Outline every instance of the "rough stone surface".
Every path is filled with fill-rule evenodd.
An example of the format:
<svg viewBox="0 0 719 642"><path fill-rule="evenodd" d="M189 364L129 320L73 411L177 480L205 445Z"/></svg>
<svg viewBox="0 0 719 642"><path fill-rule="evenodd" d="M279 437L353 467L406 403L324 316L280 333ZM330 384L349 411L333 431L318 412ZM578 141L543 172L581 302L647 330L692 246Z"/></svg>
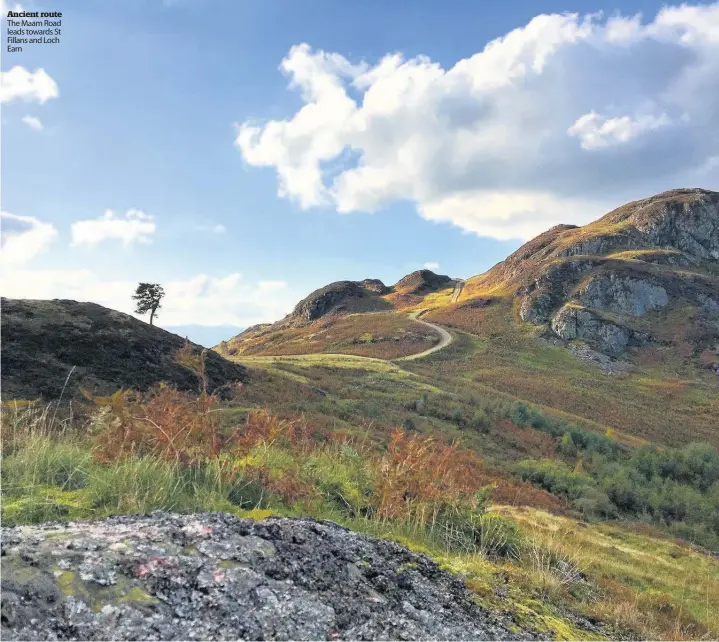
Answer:
<svg viewBox="0 0 719 642"><path fill-rule="evenodd" d="M632 343L642 345L648 338L627 328L603 319L588 309L572 304L567 304L560 309L551 321L551 327L557 336L565 340L581 339L587 341L606 354L613 356L618 356Z"/></svg>
<svg viewBox="0 0 719 642"><path fill-rule="evenodd" d="M654 284L646 280L617 274L613 272L605 272L589 280L577 293L578 298L585 306L606 310L618 314L628 314L634 316L640 316L651 310L666 306L669 301L669 297L665 288L660 285Z"/></svg>
<svg viewBox="0 0 719 642"><path fill-rule="evenodd" d="M583 342L571 343L567 346L570 351L577 359L598 367L606 374L615 376L624 374L631 370L631 364L622 360L609 357L609 356L595 350Z"/></svg>
<svg viewBox="0 0 719 642"><path fill-rule="evenodd" d="M548 324L557 336L565 340L584 339L592 344L592 349L614 358L628 346L654 340L650 336L684 336L697 356L719 337L719 193L700 189L679 189L627 204L583 227L558 226L531 240L488 273L484 284L508 288L514 286L519 302L519 316L522 321L540 326ZM672 328L682 309L688 324L682 334ZM662 310L661 314L639 320L648 313Z"/></svg>
<svg viewBox="0 0 719 642"><path fill-rule="evenodd" d="M487 612L476 605L460 579L440 570L435 563L394 543L365 537L329 522L272 518L258 523L218 513L185 516L157 512L147 516L120 516L97 522L58 524L2 529L2 640L104 640L359 639L438 639L442 640L533 639L531 633L521 633L508 616Z"/></svg>

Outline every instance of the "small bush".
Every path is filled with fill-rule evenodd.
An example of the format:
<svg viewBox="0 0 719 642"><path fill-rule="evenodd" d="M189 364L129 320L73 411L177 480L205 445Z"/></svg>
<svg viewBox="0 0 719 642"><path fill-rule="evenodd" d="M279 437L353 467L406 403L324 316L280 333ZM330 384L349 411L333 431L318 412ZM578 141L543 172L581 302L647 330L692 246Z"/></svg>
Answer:
<svg viewBox="0 0 719 642"><path fill-rule="evenodd" d="M479 409L474 412L472 419L472 428L480 432L486 432L490 425L490 419L486 411L482 409Z"/></svg>
<svg viewBox="0 0 719 642"><path fill-rule="evenodd" d="M527 405L522 402L515 402L512 406L510 413L510 418L513 423L518 426L521 427L528 425L531 418L531 414Z"/></svg>

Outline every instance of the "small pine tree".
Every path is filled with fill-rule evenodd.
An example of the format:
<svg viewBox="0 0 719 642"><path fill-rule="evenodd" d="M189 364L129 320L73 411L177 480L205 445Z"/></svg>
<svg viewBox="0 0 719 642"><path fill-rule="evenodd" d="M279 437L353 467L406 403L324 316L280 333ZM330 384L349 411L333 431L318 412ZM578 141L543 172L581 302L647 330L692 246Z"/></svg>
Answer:
<svg viewBox="0 0 719 642"><path fill-rule="evenodd" d="M563 454L571 457L577 455L577 449L572 437L571 433L565 432L560 442L560 449Z"/></svg>
<svg viewBox="0 0 719 642"><path fill-rule="evenodd" d="M134 295L131 297L137 302L135 312L138 314L145 314L150 311L150 325L153 325L153 320L157 310L161 307L161 299L166 295L163 289L159 284L145 283L139 283Z"/></svg>

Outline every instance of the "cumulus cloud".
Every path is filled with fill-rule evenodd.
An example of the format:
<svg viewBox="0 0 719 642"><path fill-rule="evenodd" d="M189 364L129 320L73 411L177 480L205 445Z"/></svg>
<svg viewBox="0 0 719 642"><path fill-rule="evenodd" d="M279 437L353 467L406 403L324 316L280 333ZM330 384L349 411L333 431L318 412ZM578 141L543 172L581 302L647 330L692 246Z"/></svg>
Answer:
<svg viewBox="0 0 719 642"><path fill-rule="evenodd" d="M30 129L37 131L42 131L44 127L42 122L38 118L28 115L27 115L22 118L22 122L26 124Z"/></svg>
<svg viewBox="0 0 719 642"><path fill-rule="evenodd" d="M59 95L58 84L41 68L32 72L21 66L17 65L6 72L0 72L0 102L7 103L17 99L21 99L27 102L38 102L42 104Z"/></svg>
<svg viewBox="0 0 719 642"><path fill-rule="evenodd" d="M487 44L482 50L446 69L423 55L409 59L394 53L372 64L351 62L339 54L313 50L307 43L292 47L280 67L292 88L298 90L305 104L288 119L239 123L235 142L248 166L274 168L280 196L296 201L302 208L331 207L340 212L376 211L397 200L411 200L425 219L454 224L467 231L502 239L530 237L559 222L583 224L623 201L702 180L707 187L719 184L719 172L709 163L719 146L719 4L666 7L648 21L639 16L543 15Z"/></svg>
<svg viewBox="0 0 719 642"><path fill-rule="evenodd" d="M20 216L5 212L0 212L0 265L7 266L13 266L27 263L33 258L47 249L57 234L57 230L51 224L42 222L36 218L27 216Z"/></svg>
<svg viewBox="0 0 719 642"><path fill-rule="evenodd" d="M277 320L292 309L296 296L289 292L283 293L281 288L273 288L273 297L266 297L267 287L262 283L244 283L241 274L234 273L223 276L199 275L190 278L165 281L161 279L151 279L162 283L166 294L157 322L160 326L195 325L215 326L230 325L241 327ZM138 281L103 279L96 272L88 269L68 270L45 270L21 268L3 272L3 295L13 298L64 298L82 301L91 301L133 315L134 307L131 297Z"/></svg>
<svg viewBox="0 0 719 642"><path fill-rule="evenodd" d="M423 267L430 270L434 270L439 268L440 264L437 262L427 262L423 264Z"/></svg>
<svg viewBox="0 0 719 642"><path fill-rule="evenodd" d="M118 216L112 210L107 210L104 215L96 219L77 221L71 225L72 246L87 245L93 246L108 240L120 240L124 246L128 246L134 243L142 243L147 244L152 242L151 236L155 233L157 227L153 216L136 209L130 209L123 215Z"/></svg>
<svg viewBox="0 0 719 642"><path fill-rule="evenodd" d="M604 118L595 112L591 112L580 117L568 130L569 135L578 137L583 148L589 150L602 148L625 143L650 131L672 123L665 113L658 116L645 115L634 118L630 116L626 116L611 118Z"/></svg>

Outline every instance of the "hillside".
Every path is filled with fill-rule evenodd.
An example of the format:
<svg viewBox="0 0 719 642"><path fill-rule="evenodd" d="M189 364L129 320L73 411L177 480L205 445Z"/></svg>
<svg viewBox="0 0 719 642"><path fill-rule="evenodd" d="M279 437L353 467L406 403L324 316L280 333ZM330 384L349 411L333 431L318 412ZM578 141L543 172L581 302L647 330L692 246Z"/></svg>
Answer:
<svg viewBox="0 0 719 642"><path fill-rule="evenodd" d="M433 357L403 363L402 367L436 384L510 396L610 429L661 443L681 444L696 439L719 443L716 418L719 414L719 193L698 189L675 190L628 204L583 227L560 225L531 240L486 273L461 281L423 271L409 275L388 289L381 285L349 304L321 305L330 291L336 297L337 283L312 293L283 321L248 330L219 347L223 354L243 360L268 356L332 353L396 359L423 348L422 344L397 341L410 312L422 313L422 319L451 329L457 340ZM309 307L325 312L311 321L297 313ZM389 337L393 350L378 347L377 337ZM426 326L411 331L432 333ZM368 307L359 310L358 300Z"/></svg>
<svg viewBox="0 0 719 642"><path fill-rule="evenodd" d="M302 354L309 353L337 353L393 359L410 355L427 349L439 341L439 336L420 323L410 320L401 312L422 302L426 296L452 287L456 281L445 275L438 275L428 270L419 270L404 277L392 286L386 286L379 279L368 279L361 281L337 281L314 291L298 303L290 314L276 323L256 325L217 346L216 350L225 356Z"/></svg>
<svg viewBox="0 0 719 642"><path fill-rule="evenodd" d="M719 193L696 189L671 191L625 205L584 227L558 226L532 240L485 274L469 280L461 300L470 301L485 294L513 295L519 302L519 320L550 330L552 334L566 341L581 339L607 355L620 356L629 348L650 345L682 348L686 355L710 361L719 333ZM673 318L672 312L679 312L681 319Z"/></svg>
<svg viewBox="0 0 719 642"><path fill-rule="evenodd" d="M175 353L186 343L183 338L122 313L91 303L83 303L67 300L16 300L2 298L2 391L4 399L55 399L60 395L69 373L75 367L67 385L66 394L72 396L81 387L95 394L109 394L121 387L144 390L157 383L166 382L184 390L197 390L198 378L193 372L175 361ZM233 381L246 380L246 369L242 366L228 361L209 350L206 363L209 388L214 389ZM203 348L193 344L198 354Z"/></svg>
<svg viewBox="0 0 719 642"><path fill-rule="evenodd" d="M149 386L149 391L71 413L60 432L45 403L3 407L2 499L3 545L4 637L24 638L27 618L43 622L44 636L136 638L136 628L157 622L159 638L188 634L219 638L258 637L452 637L457 621L473 637L580 639L716 639L719 632L719 379L716 373L716 193L685 189L633 203L584 228L564 226L548 231L484 274L465 281L418 271L389 287L375 280L334 283L307 296L285 320L251 329L219 347L238 367L212 354L215 381L251 375L227 400L149 385L164 379L195 389L195 377L172 360L182 339L102 307L65 301L3 303L3 388L56 398L71 366L97 390ZM573 335L561 336L562 317L577 309ZM333 610L340 602L356 608L349 620ZM69 604L77 607L59 625L53 617ZM229 600L256 608L229 612ZM274 618L278 602L291 608ZM453 598L446 611L438 594ZM352 628L358 617L368 628Z"/></svg>

